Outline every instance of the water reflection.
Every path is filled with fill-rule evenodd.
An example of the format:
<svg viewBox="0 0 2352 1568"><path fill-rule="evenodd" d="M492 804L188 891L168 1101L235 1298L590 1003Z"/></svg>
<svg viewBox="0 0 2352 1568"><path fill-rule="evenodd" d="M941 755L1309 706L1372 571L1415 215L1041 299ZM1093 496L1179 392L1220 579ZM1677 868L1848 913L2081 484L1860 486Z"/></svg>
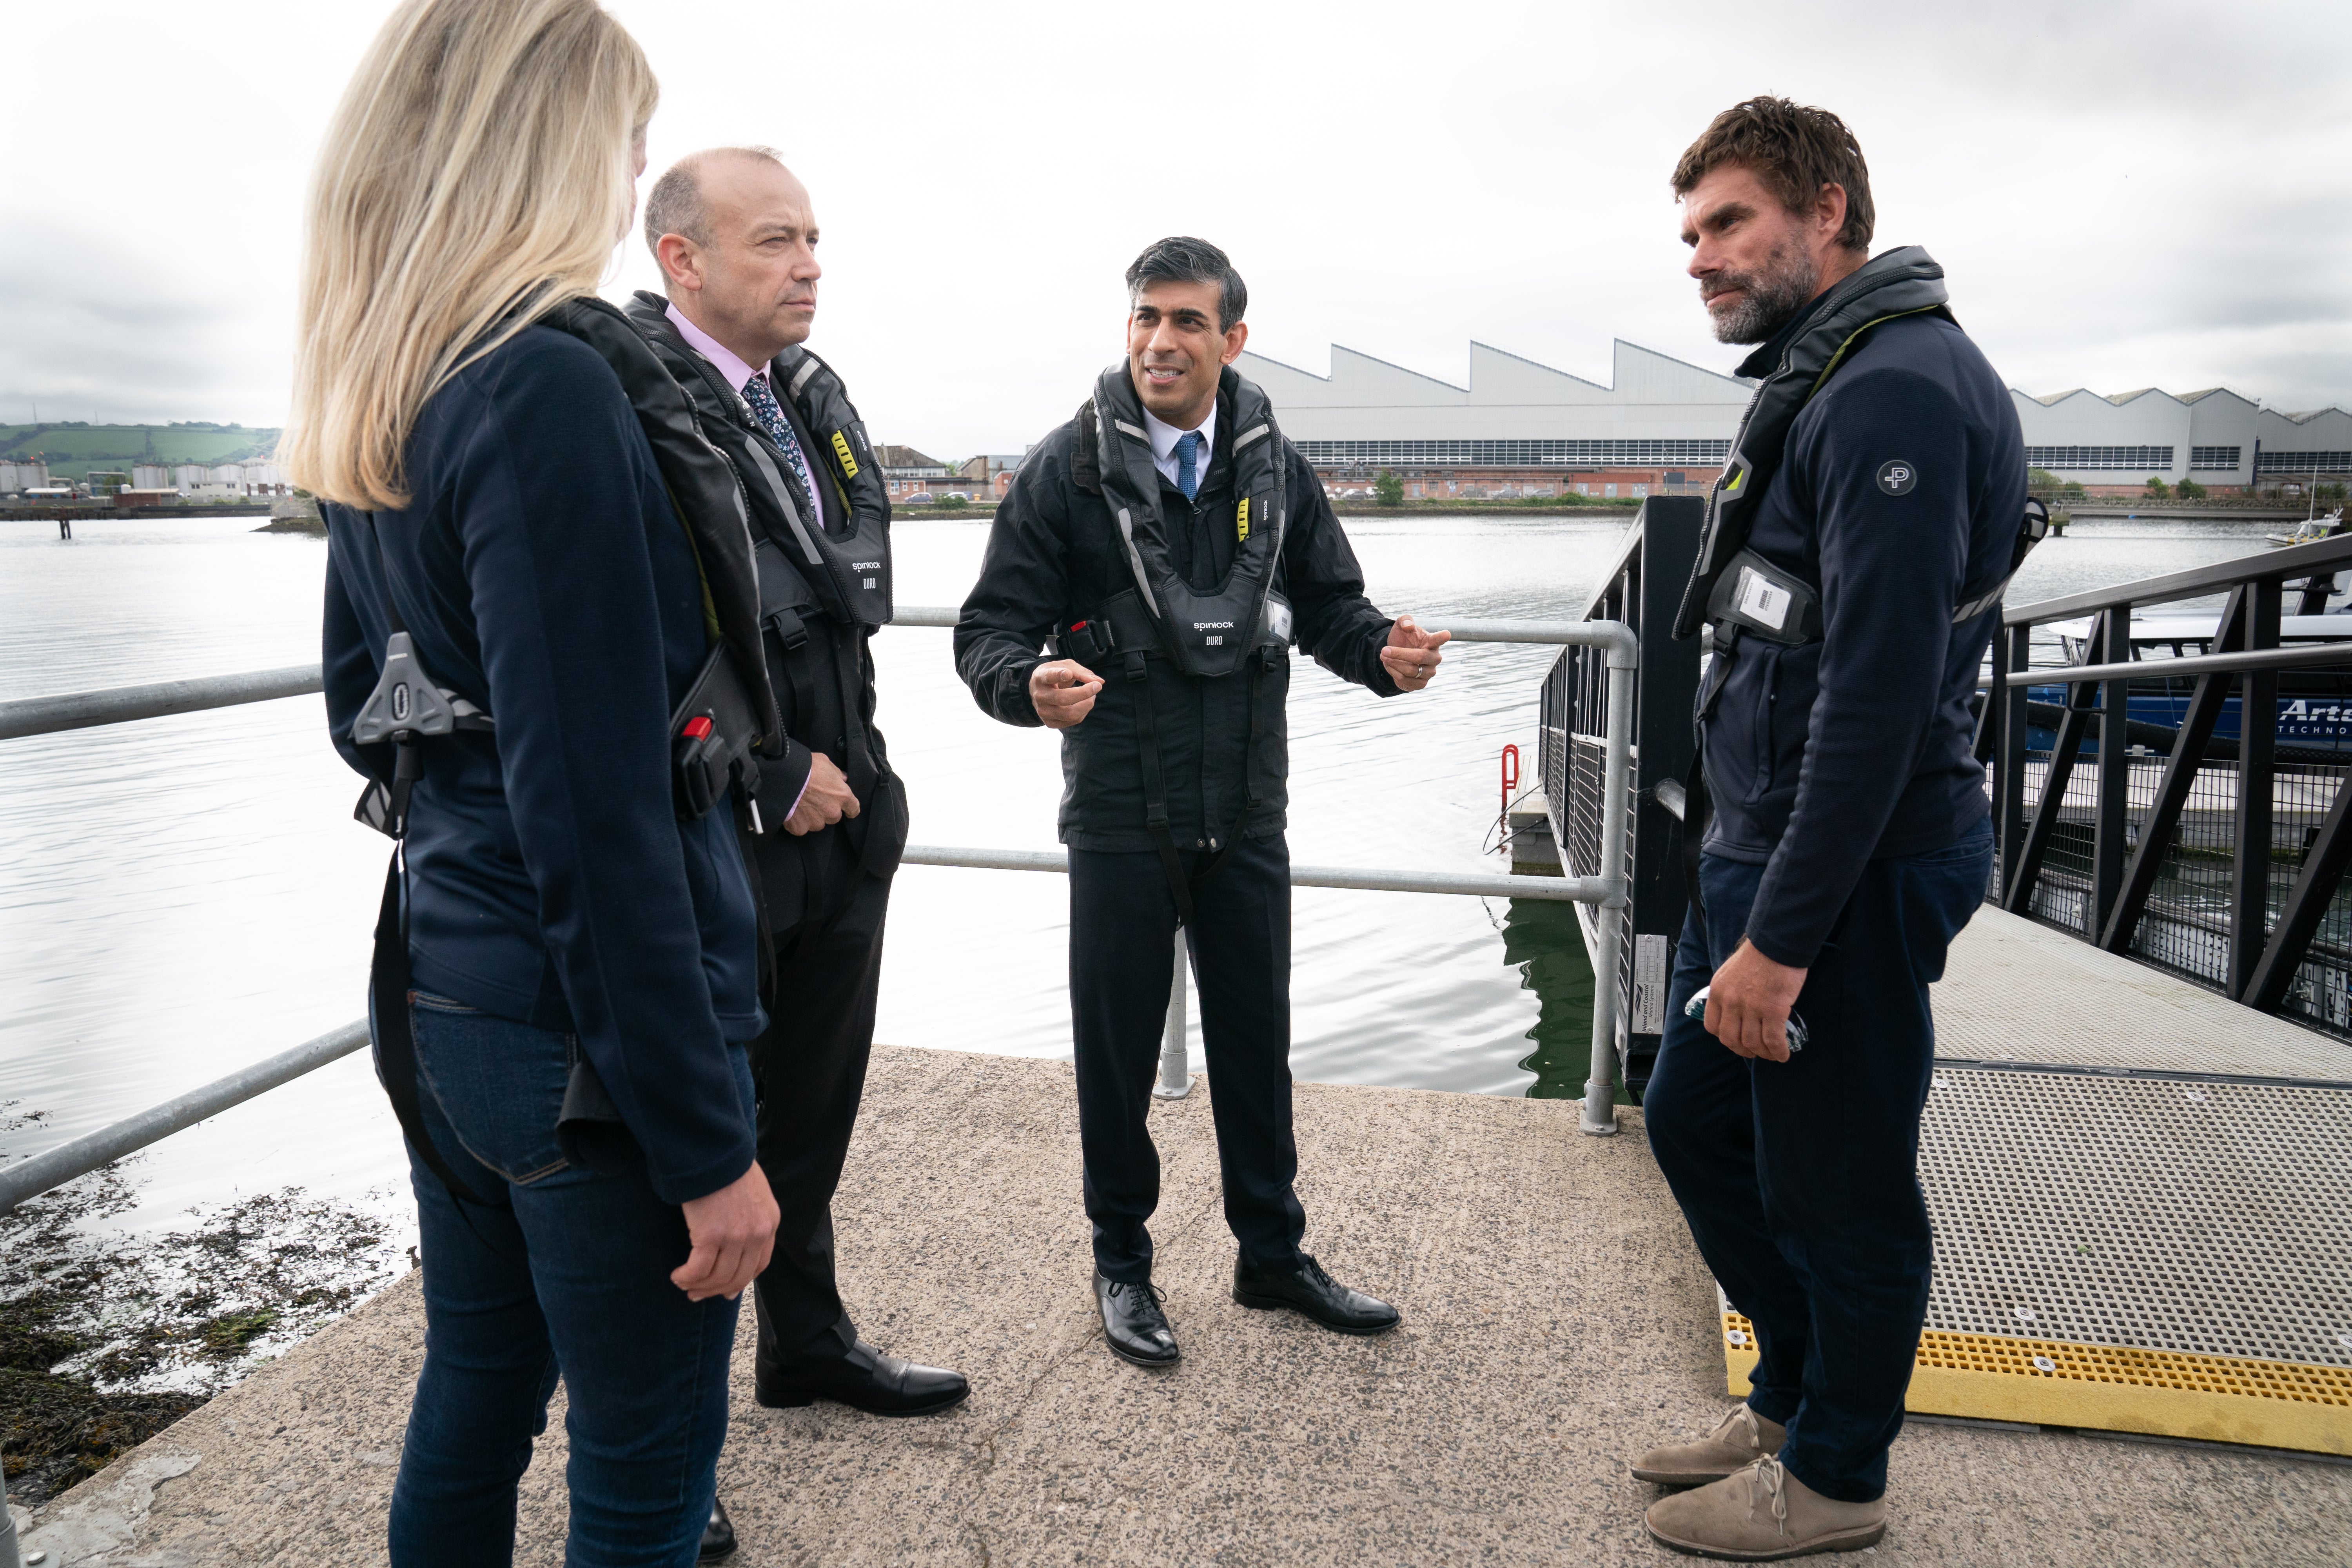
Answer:
<svg viewBox="0 0 2352 1568"><path fill-rule="evenodd" d="M1536 1049L1517 1065L1535 1077L1526 1092L1528 1098L1581 1100L1590 1071L1594 978L1573 905L1553 900L1511 899L1502 925L1504 963L1519 966L1523 988L1536 993L1539 1015L1526 1037L1535 1042Z"/></svg>

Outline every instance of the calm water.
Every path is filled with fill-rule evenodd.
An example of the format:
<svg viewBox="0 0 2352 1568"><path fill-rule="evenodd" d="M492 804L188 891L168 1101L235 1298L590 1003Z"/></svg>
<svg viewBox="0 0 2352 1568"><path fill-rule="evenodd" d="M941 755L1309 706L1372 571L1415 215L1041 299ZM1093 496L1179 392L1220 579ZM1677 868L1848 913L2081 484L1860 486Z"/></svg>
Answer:
<svg viewBox="0 0 2352 1568"><path fill-rule="evenodd" d="M385 844L348 817L358 783L329 748L314 698L0 743L0 1100L47 1114L38 1127L0 1131L0 1155L21 1157L358 1017ZM1297 896L1294 1068L1300 1079L1504 1094L1558 1092L1580 1083L1591 982L1566 905L1300 889ZM315 661L324 543L298 536L255 535L249 521L84 523L66 544L43 522L0 522L0 699ZM1293 685L1292 847L1300 861L1428 868L1493 868L1480 848L1496 813L1498 750L1517 742L1532 777L1536 690L1547 650L1465 645L1429 693L1381 702L1301 660ZM1066 883L1047 875L908 868L897 884L877 1037L887 1043L1049 1057L1067 1055ZM1055 741L986 720L953 676L945 632L906 628L877 637L884 728L910 792L919 842L1050 847L1060 781ZM320 1194L385 1203L401 1172L396 1129L362 1057L353 1057L155 1147L140 1165L149 1224L246 1192L299 1184ZM1375 602L1440 626L1446 617L1573 615L1621 532L1622 520L1349 520ZM2259 526L2083 523L2037 553L2013 595L2037 599L2258 551ZM958 604L977 570L985 526L921 519L898 525L900 596L908 605Z"/></svg>

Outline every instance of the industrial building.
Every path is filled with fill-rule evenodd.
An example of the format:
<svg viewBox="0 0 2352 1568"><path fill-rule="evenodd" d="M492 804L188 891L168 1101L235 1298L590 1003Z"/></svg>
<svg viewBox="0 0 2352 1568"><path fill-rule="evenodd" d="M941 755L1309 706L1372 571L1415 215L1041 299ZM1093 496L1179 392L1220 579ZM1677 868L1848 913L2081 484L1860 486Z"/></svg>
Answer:
<svg viewBox="0 0 2352 1568"><path fill-rule="evenodd" d="M2176 395L2152 388L2105 396L2079 389L2040 397L2012 392L2024 430L2030 464L2086 487L2141 487L2152 476L2174 484L2188 479L2215 489L2343 475L2352 470L2352 416L2339 407L2294 414L2265 408L2226 388L2211 388Z"/></svg>
<svg viewBox="0 0 2352 1568"><path fill-rule="evenodd" d="M1404 479L1407 496L1493 498L1499 494L1544 495L1569 489L1601 496L1643 496L1705 486L1720 471L1753 385L1619 340L1614 345L1611 384L1603 386L1474 341L1470 347L1468 385L1459 387L1335 344L1328 378L1244 351L1234 368L1267 392L1285 432L1336 489L1390 469Z"/></svg>
<svg viewBox="0 0 2352 1568"><path fill-rule="evenodd" d="M1326 376L1245 351L1234 368L1266 390L1286 432L1337 491L1365 484L1384 469L1399 475L1409 497L1502 498L1577 492L1634 497L1701 489L1719 474L1754 384L1620 341L1614 344L1611 384L1601 385L1474 341L1465 385L1458 386L1334 343ZM2264 407L2226 388L2176 395L2150 388L2105 397L2082 389L2040 397L2013 391L2032 465L2092 490L2140 490L2152 477L2172 484L2189 479L2217 490L2352 473L2352 416L2338 407L2293 415Z"/></svg>

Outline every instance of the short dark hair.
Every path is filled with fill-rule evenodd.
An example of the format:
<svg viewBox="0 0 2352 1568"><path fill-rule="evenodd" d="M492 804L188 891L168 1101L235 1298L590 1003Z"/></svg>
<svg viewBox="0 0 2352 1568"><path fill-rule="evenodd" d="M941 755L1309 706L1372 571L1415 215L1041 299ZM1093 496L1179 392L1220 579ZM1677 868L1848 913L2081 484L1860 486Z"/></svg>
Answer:
<svg viewBox="0 0 2352 1568"><path fill-rule="evenodd" d="M1146 248L1127 269L1125 277L1131 305L1147 283L1162 280L1216 284L1219 290L1219 331L1227 331L1243 320L1247 303L1247 289L1224 251L1213 244L1193 237L1169 237L1157 241Z"/></svg>
<svg viewBox="0 0 2352 1568"><path fill-rule="evenodd" d="M1676 196L1685 196L1717 166L1728 163L1750 168L1792 213L1809 208L1827 184L1842 185L1847 196L1847 218L1836 239L1851 251L1867 252L1875 225L1866 163L1855 138L1838 116L1824 109L1804 106L1784 98L1759 96L1720 112L1675 164L1671 184Z"/></svg>

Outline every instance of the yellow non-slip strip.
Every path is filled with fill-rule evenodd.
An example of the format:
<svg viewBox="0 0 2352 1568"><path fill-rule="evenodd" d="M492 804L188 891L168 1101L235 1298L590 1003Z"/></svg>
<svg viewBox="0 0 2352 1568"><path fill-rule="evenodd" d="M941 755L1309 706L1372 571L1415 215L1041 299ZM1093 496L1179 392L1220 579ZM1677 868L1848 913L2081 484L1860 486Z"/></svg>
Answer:
<svg viewBox="0 0 2352 1568"><path fill-rule="evenodd" d="M2352 1372L2343 1368L2141 1349L1929 1331L1923 1335L1906 1403L1909 1412L2149 1434L2352 1456ZM1738 1313L1722 1314L1729 1393L1744 1397L1758 1358L1751 1324Z"/></svg>

